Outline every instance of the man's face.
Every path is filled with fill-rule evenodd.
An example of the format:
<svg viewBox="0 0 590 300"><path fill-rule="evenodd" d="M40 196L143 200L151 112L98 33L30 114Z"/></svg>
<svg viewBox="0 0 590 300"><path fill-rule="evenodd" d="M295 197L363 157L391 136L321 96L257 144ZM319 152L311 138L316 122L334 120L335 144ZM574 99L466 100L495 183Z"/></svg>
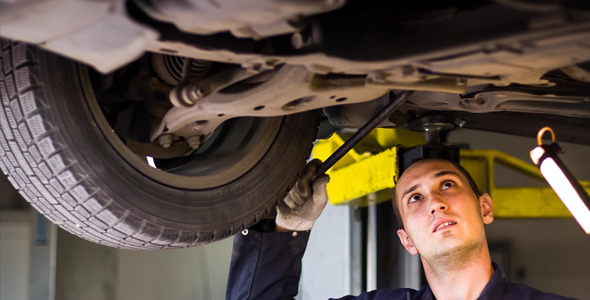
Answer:
<svg viewBox="0 0 590 300"><path fill-rule="evenodd" d="M404 229L398 230L398 235L402 243L408 252L414 255L419 253L425 259L455 255L474 248L486 246L485 239L484 224L490 224L493 220L491 200L487 194L478 197L471 188L465 176L450 162L443 160L423 160L414 164L404 172L397 184L395 191L395 199L398 205Z"/></svg>

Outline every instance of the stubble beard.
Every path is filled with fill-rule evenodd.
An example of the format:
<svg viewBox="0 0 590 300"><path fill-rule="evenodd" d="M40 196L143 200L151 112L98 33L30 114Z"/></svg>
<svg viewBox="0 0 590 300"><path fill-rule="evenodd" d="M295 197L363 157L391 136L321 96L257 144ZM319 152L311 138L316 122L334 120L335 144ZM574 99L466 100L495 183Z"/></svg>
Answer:
<svg viewBox="0 0 590 300"><path fill-rule="evenodd" d="M441 249L437 249L427 256L422 255L423 262L428 264L432 272L439 275L444 275L450 270L457 270L462 269L469 265L478 254L485 243L483 240L474 238L462 242L462 243L455 245L449 245L448 247Z"/></svg>

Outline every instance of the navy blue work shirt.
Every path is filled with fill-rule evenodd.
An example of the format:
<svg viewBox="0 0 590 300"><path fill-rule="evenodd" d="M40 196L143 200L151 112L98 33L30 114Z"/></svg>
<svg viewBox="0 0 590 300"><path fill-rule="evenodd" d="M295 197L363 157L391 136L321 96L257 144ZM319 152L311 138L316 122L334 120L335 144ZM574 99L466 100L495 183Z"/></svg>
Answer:
<svg viewBox="0 0 590 300"><path fill-rule="evenodd" d="M310 232L268 232L251 229L243 232L235 237L226 293L226 300L267 300L294 299L297 294L302 267L301 260L305 251L309 237ZM492 263L495 271L479 297L476 299L485 300L508 299L521 300L534 299L539 300L572 299L549 293L545 293L522 284L508 282L501 268L497 264ZM427 284L418 290L404 288L398 289L381 289L363 293L358 296L347 296L337 299L346 300L354 299L361 300L377 299L424 300L436 299Z"/></svg>

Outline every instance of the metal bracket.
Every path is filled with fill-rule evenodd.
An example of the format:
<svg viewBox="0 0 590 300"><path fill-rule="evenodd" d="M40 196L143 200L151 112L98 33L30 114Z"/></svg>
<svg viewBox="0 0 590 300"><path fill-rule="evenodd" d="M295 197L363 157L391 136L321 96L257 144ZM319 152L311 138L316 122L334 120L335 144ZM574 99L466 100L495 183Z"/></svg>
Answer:
<svg viewBox="0 0 590 300"><path fill-rule="evenodd" d="M197 83L199 87L203 84L208 83L209 87L203 85L202 98L190 107L174 107L168 111L159 125L151 134L151 142L155 141L163 134L172 134L187 138L194 135L205 136L212 133L223 121L236 117L250 116L259 117L270 117L287 115L337 105L363 102L377 98L387 93L389 88L366 88L363 77L360 81L355 78L346 80L318 75L309 72L305 67L285 65L273 72L271 77L252 84L231 87L240 88L239 92L225 91L220 91L224 83L247 77L247 70L235 73L224 80L216 79L204 80Z"/></svg>

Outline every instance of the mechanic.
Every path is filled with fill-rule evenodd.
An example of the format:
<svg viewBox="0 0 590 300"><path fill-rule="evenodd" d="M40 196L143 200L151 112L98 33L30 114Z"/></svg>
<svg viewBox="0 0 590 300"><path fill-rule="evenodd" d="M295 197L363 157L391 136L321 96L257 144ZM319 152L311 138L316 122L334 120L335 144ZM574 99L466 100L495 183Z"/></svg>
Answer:
<svg viewBox="0 0 590 300"><path fill-rule="evenodd" d="M508 282L499 266L491 260L483 226L493 221L493 202L488 194L480 194L470 175L460 166L450 161L437 159L422 159L412 164L402 175L396 185L393 200L393 205L396 215L401 222L397 234L404 248L412 255L420 254L421 259L428 284L418 291L413 289L382 289L363 293L359 296L346 296L340 299L569 299L561 296L541 292L526 285ZM300 179L278 207L276 220L261 222L235 238L227 290L225 299L292 299L297 295L301 269L301 260L306 247L311 228L325 206L327 201L326 185L330 179L326 174L311 183L311 179L319 163L318 159L309 163Z"/></svg>

